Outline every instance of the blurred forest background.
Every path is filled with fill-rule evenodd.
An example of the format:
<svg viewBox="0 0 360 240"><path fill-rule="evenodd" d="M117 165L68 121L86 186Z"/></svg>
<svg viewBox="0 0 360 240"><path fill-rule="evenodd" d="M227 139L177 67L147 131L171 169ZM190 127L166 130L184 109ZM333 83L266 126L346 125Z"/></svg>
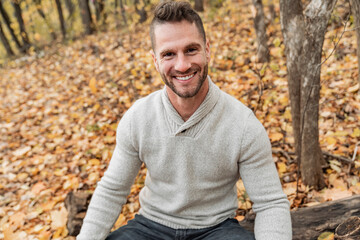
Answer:
<svg viewBox="0 0 360 240"><path fill-rule="evenodd" d="M134 101L154 91L162 88L163 84L153 65L149 52L151 48L148 28L152 10L158 1L145 0L0 0L0 217L0 239L72 239L66 226L68 213L63 202L70 191L92 192L109 163L114 146L116 126L121 117ZM357 23L360 15L357 1L335 0L326 1L230 0L197 0L191 2L202 16L211 47L211 60L209 74L218 86L250 107L265 127L272 143L273 155L284 190L294 210L360 194L360 98L359 91ZM138 176L115 227L125 224L139 209L138 194L144 183L147 168L143 167ZM237 184L239 203L237 217L240 221L252 208L241 180ZM316 3L326 3L327 7L320 11ZM299 83L300 93L296 94L293 82ZM294 112L294 103L299 103L300 113ZM295 28L289 28L289 22L294 24Z"/></svg>

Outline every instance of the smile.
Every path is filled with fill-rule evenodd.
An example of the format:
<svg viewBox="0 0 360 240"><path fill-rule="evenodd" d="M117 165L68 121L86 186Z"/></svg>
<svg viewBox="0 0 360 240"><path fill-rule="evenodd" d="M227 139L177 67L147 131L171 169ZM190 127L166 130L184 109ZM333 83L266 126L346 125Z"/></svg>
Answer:
<svg viewBox="0 0 360 240"><path fill-rule="evenodd" d="M193 74L190 75L181 77L180 76L176 76L175 78L182 81L185 81L193 77L195 75Z"/></svg>

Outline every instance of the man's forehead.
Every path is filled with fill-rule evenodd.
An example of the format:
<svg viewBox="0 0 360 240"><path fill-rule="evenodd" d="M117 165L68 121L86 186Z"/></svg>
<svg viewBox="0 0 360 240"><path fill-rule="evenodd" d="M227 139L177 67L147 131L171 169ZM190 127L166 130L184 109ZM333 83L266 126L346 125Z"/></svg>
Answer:
<svg viewBox="0 0 360 240"><path fill-rule="evenodd" d="M156 48L162 48L162 45L172 43L176 44L181 42L185 45L193 43L199 43L199 44L203 43L203 39L200 33L195 24L196 23L191 23L185 20L179 22L169 22L157 24L154 28L154 32L155 42ZM158 45L161 44L161 46Z"/></svg>
<svg viewBox="0 0 360 240"><path fill-rule="evenodd" d="M154 33L156 33L162 29L169 28L183 28L185 27L190 28L194 27L196 28L195 22L192 22L192 23L186 20L181 20L183 21L173 21L163 22L159 22L154 25Z"/></svg>

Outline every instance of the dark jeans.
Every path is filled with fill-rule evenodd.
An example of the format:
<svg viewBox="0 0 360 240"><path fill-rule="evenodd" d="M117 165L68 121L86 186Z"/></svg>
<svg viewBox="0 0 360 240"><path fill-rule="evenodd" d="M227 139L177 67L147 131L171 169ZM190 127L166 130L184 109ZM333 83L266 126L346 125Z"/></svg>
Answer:
<svg viewBox="0 0 360 240"><path fill-rule="evenodd" d="M128 224L116 230L109 235L105 240L229 240L242 239L246 240L250 239L255 240L254 234L241 227L236 219L229 219L215 226L201 229L174 229L152 221L140 215L136 215L134 219L129 221Z"/></svg>

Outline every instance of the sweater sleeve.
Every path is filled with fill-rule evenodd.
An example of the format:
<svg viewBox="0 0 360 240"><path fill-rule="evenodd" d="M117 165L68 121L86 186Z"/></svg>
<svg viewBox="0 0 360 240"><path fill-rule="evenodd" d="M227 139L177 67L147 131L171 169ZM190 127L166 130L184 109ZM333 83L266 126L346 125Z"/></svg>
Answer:
<svg viewBox="0 0 360 240"><path fill-rule="evenodd" d="M111 159L109 166L101 180L98 183L91 200L80 232L76 239L79 240L102 240L106 238L122 210L122 206L126 201L127 196L130 192L130 189L141 166L141 162L138 156L138 153L132 142L131 129L131 119L128 112L123 117L118 126L116 137L116 146Z"/></svg>
<svg viewBox="0 0 360 240"><path fill-rule="evenodd" d="M253 204L253 209L256 214L255 225L255 236L257 240L285 240L292 239L291 219L290 215L289 202L286 196L283 192L282 188L275 165L272 159L271 147L269 139L265 130L261 123L257 120L252 112L247 120L242 142L241 157L239 164L240 174L247 192Z"/></svg>

